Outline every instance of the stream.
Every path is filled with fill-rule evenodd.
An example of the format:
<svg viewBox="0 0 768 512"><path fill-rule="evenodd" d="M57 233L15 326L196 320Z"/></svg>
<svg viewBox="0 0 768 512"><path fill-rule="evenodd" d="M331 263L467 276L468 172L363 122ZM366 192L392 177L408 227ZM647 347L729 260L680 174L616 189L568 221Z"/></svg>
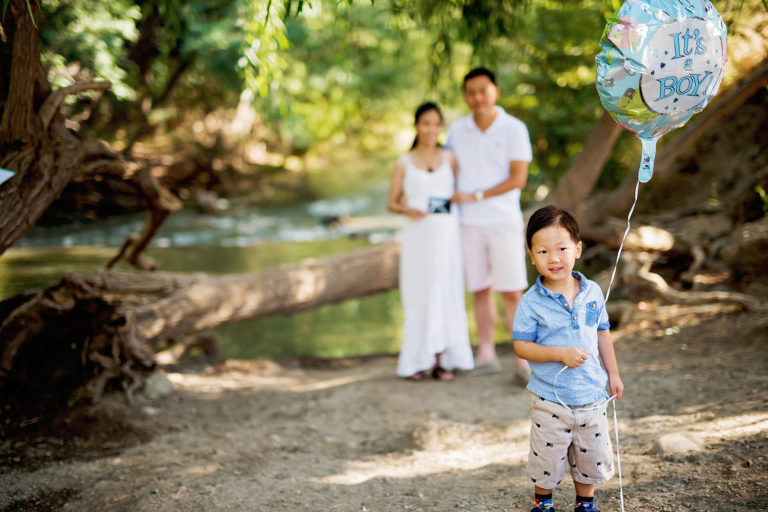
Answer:
<svg viewBox="0 0 768 512"><path fill-rule="evenodd" d="M352 180L337 177L338 185L320 195L318 199L286 205L263 206L248 198L233 199L222 214L203 214L187 207L171 216L162 227L145 254L157 260L162 270L172 272L200 271L217 274L251 273L282 264L354 250L397 237L397 220L385 211L389 169L382 169L377 177ZM307 356L322 357L344 357L382 353L397 353L403 315L397 290L358 299L354 299L286 317L272 317L221 326L214 330L221 340L224 357L243 359ZM66 273L85 273L99 269L113 256L128 234L140 231L145 214L140 213L56 226L35 226L0 258L0 298L53 283ZM373 226L363 231L328 225L328 219L340 216L368 219ZM127 265L120 263L117 268L130 269Z"/></svg>

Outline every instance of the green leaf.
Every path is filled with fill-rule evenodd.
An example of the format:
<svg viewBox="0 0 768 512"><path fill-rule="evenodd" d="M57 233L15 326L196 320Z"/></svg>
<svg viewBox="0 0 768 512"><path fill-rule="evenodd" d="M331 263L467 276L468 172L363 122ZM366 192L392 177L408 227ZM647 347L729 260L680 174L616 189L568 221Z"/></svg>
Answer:
<svg viewBox="0 0 768 512"><path fill-rule="evenodd" d="M272 4L272 0L268 0L268 2L266 8L266 15L264 21L264 27L266 28L267 25L269 21L271 6Z"/></svg>
<svg viewBox="0 0 768 512"><path fill-rule="evenodd" d="M35 28L36 29L38 29L38 27L34 18L34 16L32 10L31 4L29 0L26 0L26 2L28 9L29 14Z"/></svg>
<svg viewBox="0 0 768 512"><path fill-rule="evenodd" d="M4 18L7 8L10 2L10 0L3 0L2 13L2 17Z"/></svg>

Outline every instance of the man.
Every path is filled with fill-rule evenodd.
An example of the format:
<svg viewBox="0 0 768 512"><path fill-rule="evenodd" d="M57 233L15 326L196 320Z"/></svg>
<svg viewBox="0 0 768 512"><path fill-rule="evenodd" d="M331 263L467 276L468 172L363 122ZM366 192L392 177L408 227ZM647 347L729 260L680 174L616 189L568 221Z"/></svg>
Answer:
<svg viewBox="0 0 768 512"><path fill-rule="evenodd" d="M532 153L528 132L525 124L496 105L499 95L494 74L486 68L475 68L465 76L463 84L464 98L472 113L452 123L449 132L447 146L454 151L459 165L457 190L451 201L460 205L466 281L468 290L474 294L474 306L479 338L475 374L489 374L501 371L494 344L494 333L497 317L494 289L500 293L504 306L504 319L508 332L512 332L515 311L527 284L525 258L524 223L519 201L521 190L526 184ZM526 382L530 372L527 362L517 358L517 376Z"/></svg>

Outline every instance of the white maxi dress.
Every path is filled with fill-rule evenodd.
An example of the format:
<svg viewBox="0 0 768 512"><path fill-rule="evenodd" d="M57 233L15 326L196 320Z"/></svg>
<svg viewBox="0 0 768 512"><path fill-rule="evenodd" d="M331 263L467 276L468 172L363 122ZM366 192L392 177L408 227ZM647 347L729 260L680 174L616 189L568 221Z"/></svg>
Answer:
<svg viewBox="0 0 768 512"><path fill-rule="evenodd" d="M448 213L433 213L419 220L409 219L402 230L399 282L404 318L402 345L398 360L397 375L405 377L435 367L435 354L441 354L441 367L447 370L471 370L474 366L469 337L465 305L463 267L458 210L454 204ZM427 211L430 198L449 199L454 191L454 177L446 151L442 164L432 172L416 167L408 154L401 157L405 167L403 191L408 207Z"/></svg>

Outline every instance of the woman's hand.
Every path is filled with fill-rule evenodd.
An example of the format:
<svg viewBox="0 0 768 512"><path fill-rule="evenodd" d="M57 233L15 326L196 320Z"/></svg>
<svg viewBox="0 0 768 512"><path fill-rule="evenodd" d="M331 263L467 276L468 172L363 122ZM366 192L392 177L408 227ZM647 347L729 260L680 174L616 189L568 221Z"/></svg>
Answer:
<svg viewBox="0 0 768 512"><path fill-rule="evenodd" d="M413 220L418 220L423 218L427 216L428 214L427 212L412 208L407 208L404 213Z"/></svg>
<svg viewBox="0 0 768 512"><path fill-rule="evenodd" d="M455 204L459 204L463 203L474 202L475 198L473 194L464 193L462 192L456 191L451 198L451 202Z"/></svg>
<svg viewBox="0 0 768 512"><path fill-rule="evenodd" d="M563 348L563 352L561 362L570 368L576 368L580 366L588 360L589 354L587 351L578 348L572 347L574 348Z"/></svg>

